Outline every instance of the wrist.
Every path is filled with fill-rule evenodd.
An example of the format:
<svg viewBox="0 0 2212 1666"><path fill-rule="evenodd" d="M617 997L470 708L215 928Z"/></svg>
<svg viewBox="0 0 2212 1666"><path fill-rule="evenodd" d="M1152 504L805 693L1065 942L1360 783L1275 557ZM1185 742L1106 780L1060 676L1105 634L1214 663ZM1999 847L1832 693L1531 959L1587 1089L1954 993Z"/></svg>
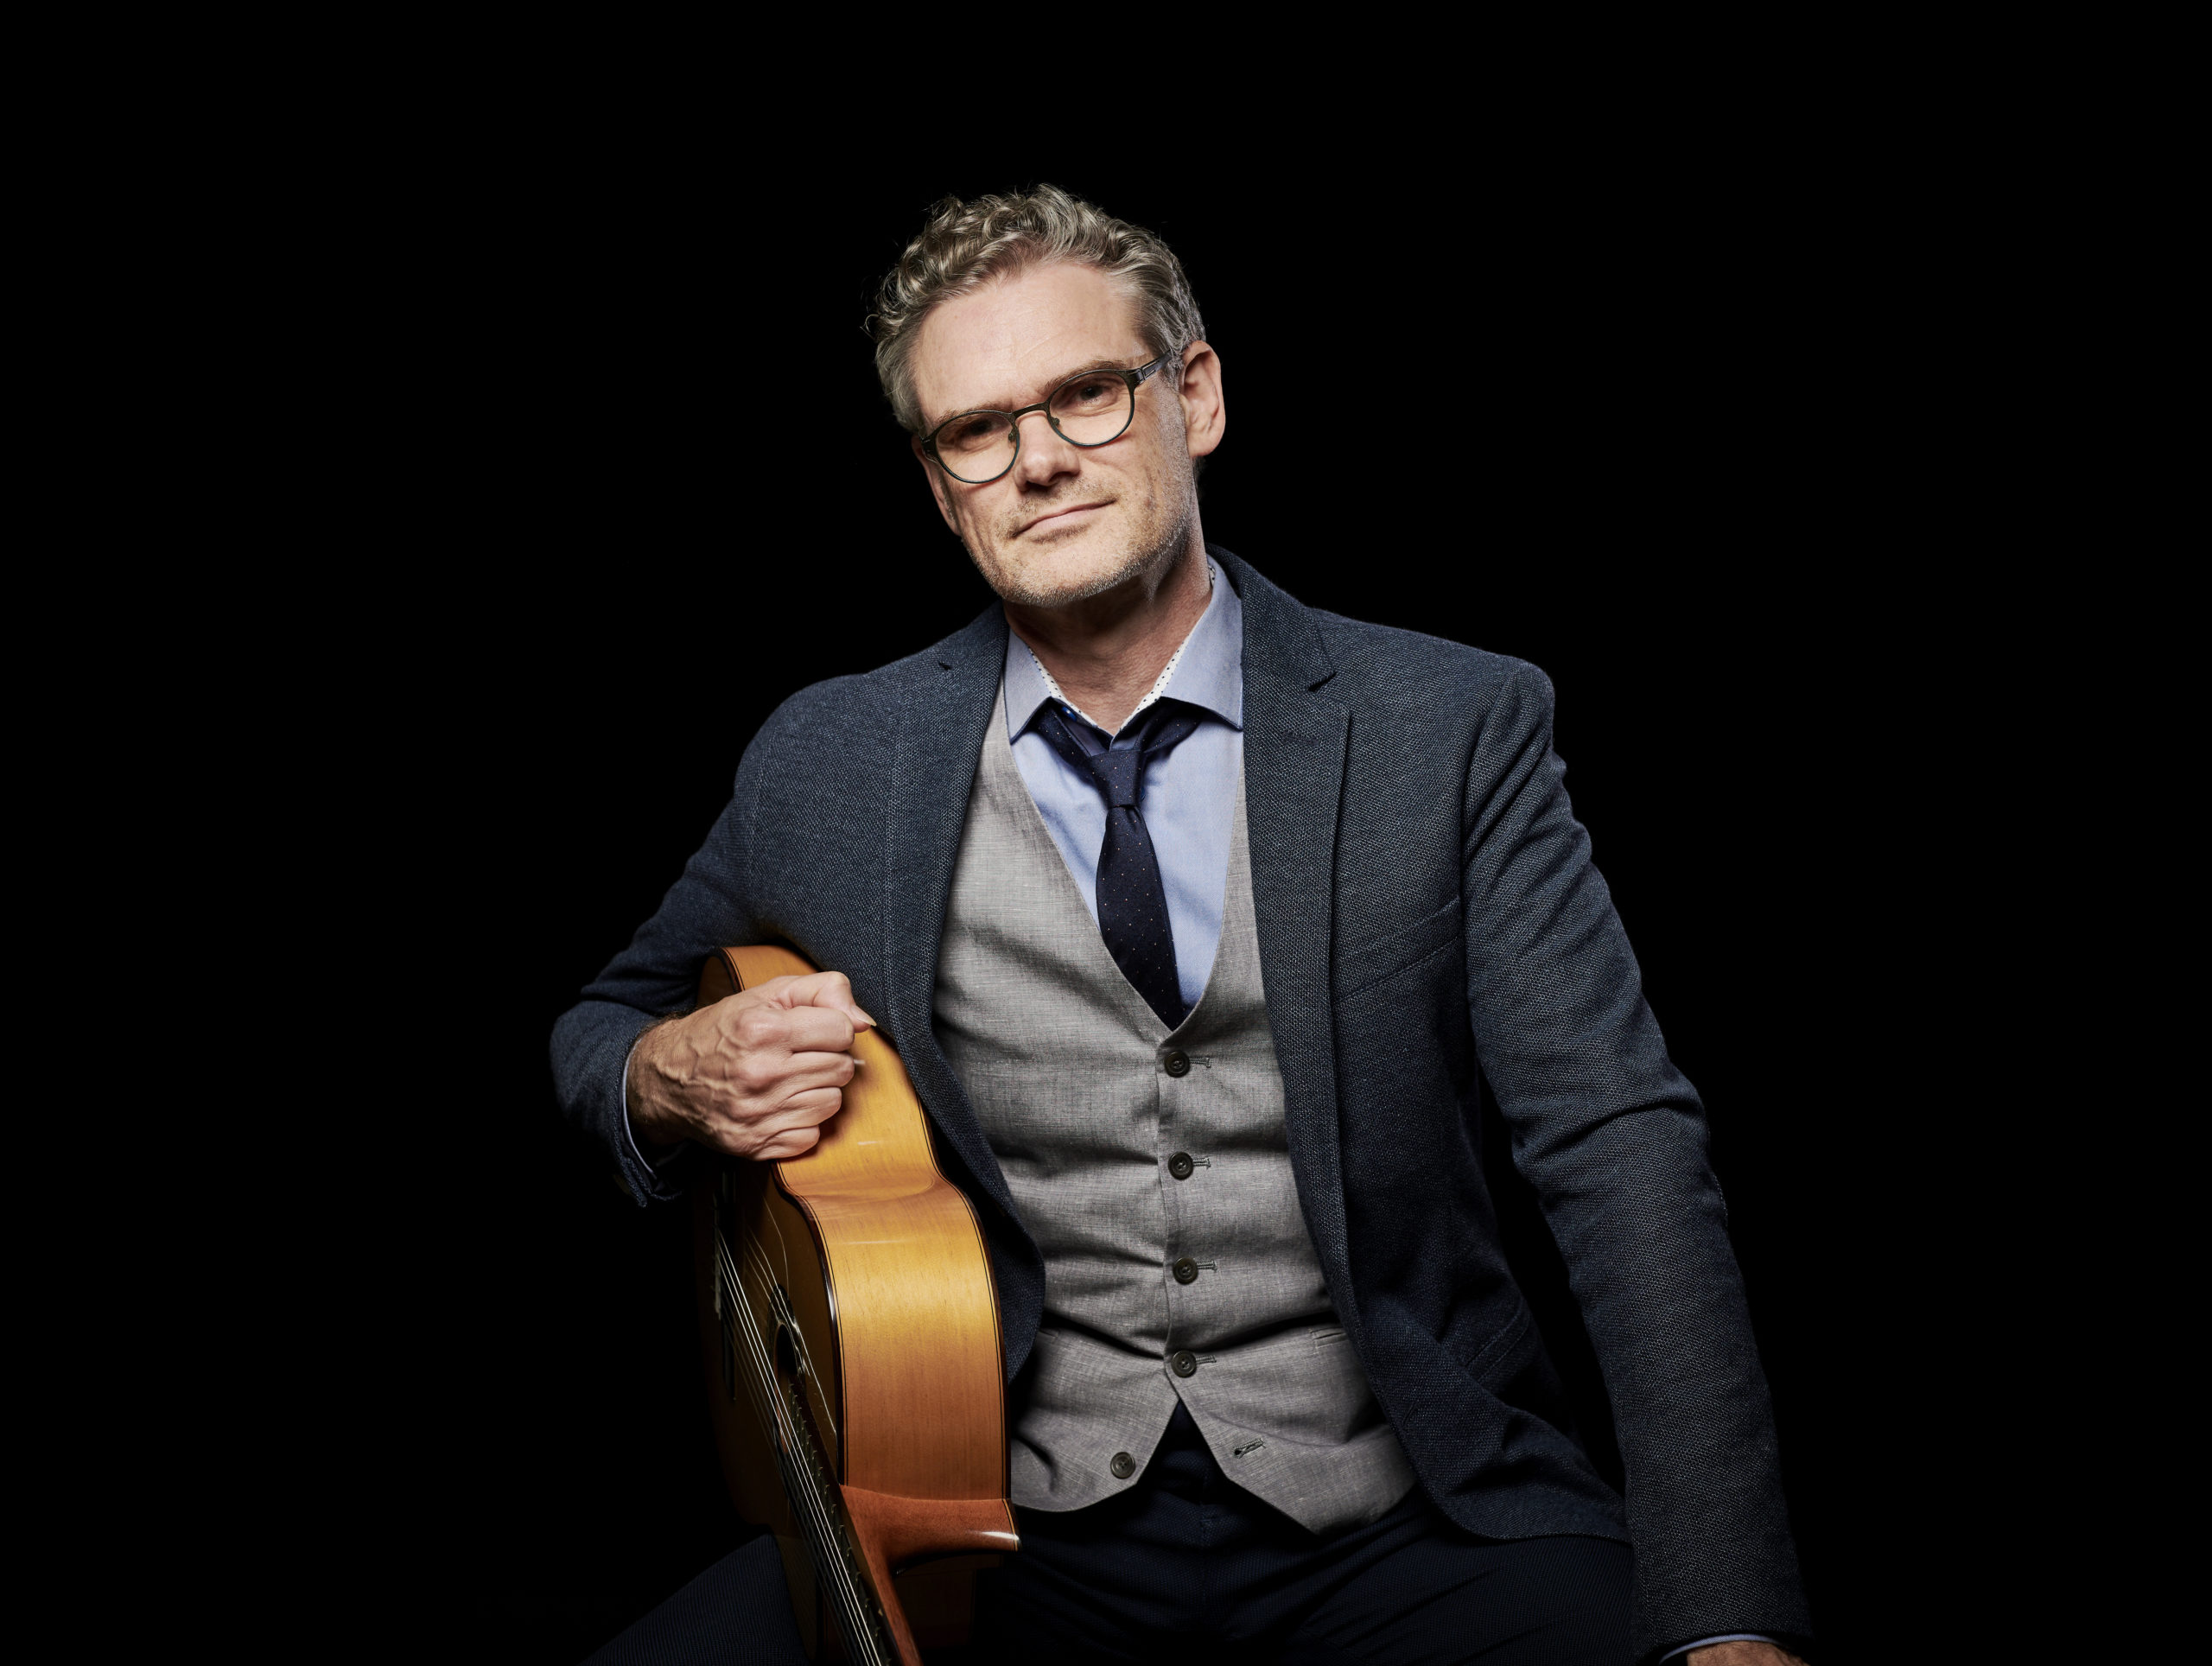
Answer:
<svg viewBox="0 0 2212 1666"><path fill-rule="evenodd" d="M664 1056L670 1031L678 1021L672 1017L661 1020L640 1033L629 1052L624 1071L624 1106L630 1129L642 1155L657 1164L689 1137L677 1110L665 1095L653 1091L662 1079L658 1064Z"/></svg>

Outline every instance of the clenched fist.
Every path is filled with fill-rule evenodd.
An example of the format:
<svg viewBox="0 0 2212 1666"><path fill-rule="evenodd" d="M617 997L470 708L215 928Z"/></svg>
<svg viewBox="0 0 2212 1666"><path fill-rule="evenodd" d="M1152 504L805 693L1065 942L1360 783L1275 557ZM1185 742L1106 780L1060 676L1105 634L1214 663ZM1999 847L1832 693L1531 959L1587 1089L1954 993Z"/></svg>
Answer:
<svg viewBox="0 0 2212 1666"><path fill-rule="evenodd" d="M836 1113L857 1065L849 1052L855 1034L875 1022L853 1002L849 981L840 972L822 972L802 976L779 976L645 1032L630 1056L626 1094L627 1115L642 1143L666 1148L688 1140L738 1157L766 1161L798 1156L819 1142L819 1126Z"/></svg>

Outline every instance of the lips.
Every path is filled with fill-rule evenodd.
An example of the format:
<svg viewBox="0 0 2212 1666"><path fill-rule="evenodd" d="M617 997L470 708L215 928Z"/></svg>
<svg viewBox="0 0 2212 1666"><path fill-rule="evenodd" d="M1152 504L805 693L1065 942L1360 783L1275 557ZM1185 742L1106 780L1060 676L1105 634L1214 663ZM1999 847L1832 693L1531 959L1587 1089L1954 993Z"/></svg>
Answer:
<svg viewBox="0 0 2212 1666"><path fill-rule="evenodd" d="M1023 526L1014 536L1022 536L1039 528L1048 528L1068 517L1085 511L1106 507L1105 501L1071 505L1039 518Z"/></svg>

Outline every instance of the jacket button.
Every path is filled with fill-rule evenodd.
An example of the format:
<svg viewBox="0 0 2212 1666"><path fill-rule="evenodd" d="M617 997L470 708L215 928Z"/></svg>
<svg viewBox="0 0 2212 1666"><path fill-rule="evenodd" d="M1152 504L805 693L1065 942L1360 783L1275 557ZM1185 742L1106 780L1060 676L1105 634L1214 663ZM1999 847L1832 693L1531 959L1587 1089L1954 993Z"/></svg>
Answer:
<svg viewBox="0 0 2212 1666"><path fill-rule="evenodd" d="M1188 1055L1180 1049L1171 1049L1164 1055L1163 1066L1166 1074L1173 1078L1180 1078L1187 1074L1191 1067Z"/></svg>
<svg viewBox="0 0 2212 1666"><path fill-rule="evenodd" d="M1134 1473L1137 1466L1129 1453L1123 1451L1116 1453L1111 1459L1109 1467L1116 1478L1127 1479Z"/></svg>
<svg viewBox="0 0 2212 1666"><path fill-rule="evenodd" d="M1194 1354L1188 1350L1177 1351L1171 1356L1169 1363L1173 1372L1179 1377L1187 1377L1196 1373L1198 1363Z"/></svg>
<svg viewBox="0 0 2212 1666"><path fill-rule="evenodd" d="M1177 1152L1169 1160L1168 1167L1171 1175L1179 1180L1187 1180L1194 1171L1194 1165L1191 1155L1185 1152Z"/></svg>
<svg viewBox="0 0 2212 1666"><path fill-rule="evenodd" d="M1172 1272L1178 1283L1187 1285L1194 1281L1198 1275L1199 1267L1193 1258L1186 1256L1173 1262Z"/></svg>

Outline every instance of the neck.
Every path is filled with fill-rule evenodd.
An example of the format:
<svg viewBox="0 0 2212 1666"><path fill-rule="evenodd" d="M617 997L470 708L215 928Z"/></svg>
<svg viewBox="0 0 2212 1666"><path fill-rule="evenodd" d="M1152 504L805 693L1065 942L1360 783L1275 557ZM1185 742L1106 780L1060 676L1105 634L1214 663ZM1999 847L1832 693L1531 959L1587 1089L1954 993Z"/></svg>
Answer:
<svg viewBox="0 0 2212 1666"><path fill-rule="evenodd" d="M1189 540L1167 563L1115 589L1065 607L1042 608L1007 602L1005 610L1010 626L1045 666L1069 701L1114 732L1126 722L1207 608L1210 589L1202 536L1194 521Z"/></svg>

